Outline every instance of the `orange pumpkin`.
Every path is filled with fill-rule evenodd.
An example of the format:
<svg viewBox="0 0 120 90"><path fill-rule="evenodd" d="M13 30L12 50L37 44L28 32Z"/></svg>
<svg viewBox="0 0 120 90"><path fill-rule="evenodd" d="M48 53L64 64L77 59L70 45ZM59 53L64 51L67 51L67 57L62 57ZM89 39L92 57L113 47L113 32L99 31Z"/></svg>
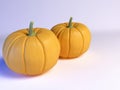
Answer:
<svg viewBox="0 0 120 90"><path fill-rule="evenodd" d="M72 16L69 21L69 23L63 23L55 25L51 30L52 30L59 40L60 42L61 48L60 57L63 58L73 58L77 57L81 55L88 50L90 43L91 39L91 35L89 29L84 24L76 22L72 22Z"/></svg>
<svg viewBox="0 0 120 90"><path fill-rule="evenodd" d="M33 24L31 21L30 26L30 28L28 29L23 29L15 32L9 35L6 39L3 46L3 57L8 67L12 70L18 73L29 75L36 75L41 74L47 71L53 67L56 63L59 56L60 51L60 47L59 42L54 33L47 29L43 28L33 28Z"/></svg>

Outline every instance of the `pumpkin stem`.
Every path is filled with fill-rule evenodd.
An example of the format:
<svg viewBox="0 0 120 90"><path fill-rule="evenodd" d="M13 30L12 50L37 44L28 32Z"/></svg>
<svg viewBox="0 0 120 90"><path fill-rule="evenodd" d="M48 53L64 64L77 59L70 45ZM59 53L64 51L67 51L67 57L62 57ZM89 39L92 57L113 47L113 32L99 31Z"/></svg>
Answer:
<svg viewBox="0 0 120 90"><path fill-rule="evenodd" d="M35 32L33 30L33 24L35 24L31 21L29 25L29 31L28 36L35 36Z"/></svg>
<svg viewBox="0 0 120 90"><path fill-rule="evenodd" d="M70 28L72 28L72 17L70 17L69 22L67 27Z"/></svg>

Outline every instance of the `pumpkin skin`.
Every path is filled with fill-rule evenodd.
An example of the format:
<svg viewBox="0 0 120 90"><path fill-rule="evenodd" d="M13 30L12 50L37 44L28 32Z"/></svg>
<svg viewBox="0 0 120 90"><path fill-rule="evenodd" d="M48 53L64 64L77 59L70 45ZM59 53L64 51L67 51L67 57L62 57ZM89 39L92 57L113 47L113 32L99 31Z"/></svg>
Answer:
<svg viewBox="0 0 120 90"><path fill-rule="evenodd" d="M67 23L63 23L55 25L51 30L52 30L59 40L61 47L60 58L73 58L77 57L81 55L87 51L90 45L91 37L91 35L89 29L84 24L76 22L72 22L72 18L71 17L69 23L65 22Z"/></svg>
<svg viewBox="0 0 120 90"><path fill-rule="evenodd" d="M36 35L30 36L28 36L28 29L25 29L19 30L9 35L6 39L3 46L3 57L5 61L5 62L10 69L17 73L28 75L36 75L41 74L47 71L53 67L56 63L59 56L60 51L60 47L59 42L54 33L47 29L43 28L33 28L34 31Z"/></svg>

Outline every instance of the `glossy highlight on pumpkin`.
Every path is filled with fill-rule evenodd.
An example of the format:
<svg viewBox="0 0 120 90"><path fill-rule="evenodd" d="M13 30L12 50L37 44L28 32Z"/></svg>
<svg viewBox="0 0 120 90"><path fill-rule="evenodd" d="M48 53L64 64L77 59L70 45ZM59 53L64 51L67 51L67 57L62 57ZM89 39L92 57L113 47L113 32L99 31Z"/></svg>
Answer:
<svg viewBox="0 0 120 90"><path fill-rule="evenodd" d="M87 51L90 45L91 38L91 34L88 28L84 24L76 22L72 22L72 16L69 21L69 22L58 24L56 25L51 29L57 37L60 43L61 47L60 58L73 58L77 57L81 55Z"/></svg>
<svg viewBox="0 0 120 90"><path fill-rule="evenodd" d="M47 29L43 28L34 28L32 27L33 23L31 21L30 26L30 28L29 29L25 29L19 30L15 32L14 32L7 37L4 43L3 48L3 57L5 61L5 62L10 69L17 73L28 75L38 75L43 73L47 71L53 67L56 63L58 59L60 51L60 47L59 42L54 33Z"/></svg>

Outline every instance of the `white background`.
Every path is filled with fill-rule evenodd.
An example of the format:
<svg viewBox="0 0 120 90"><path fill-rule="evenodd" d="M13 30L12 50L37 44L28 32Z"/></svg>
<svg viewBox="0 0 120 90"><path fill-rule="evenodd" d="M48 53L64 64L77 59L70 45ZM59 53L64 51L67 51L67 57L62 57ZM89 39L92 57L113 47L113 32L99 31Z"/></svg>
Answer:
<svg viewBox="0 0 120 90"><path fill-rule="evenodd" d="M120 1L118 0L9 0L11 1L6 0L2 0L1 2L0 0L0 21L1 19L0 26L0 86L1 90L27 90L25 89L34 90L70 90L120 90L120 8ZM57 64L51 70L44 74L39 76L32 77L20 75L15 73L8 69L4 62L2 58L2 49L3 43L8 34L9 34L19 29L23 28L27 28L29 23L31 20L35 22L35 27L42 27L50 29L53 26L58 23L65 22L67 22L70 16L72 16L74 21L81 22L85 24L89 27L92 34L92 40L90 48L83 56L70 60L61 60L59 59Z"/></svg>

